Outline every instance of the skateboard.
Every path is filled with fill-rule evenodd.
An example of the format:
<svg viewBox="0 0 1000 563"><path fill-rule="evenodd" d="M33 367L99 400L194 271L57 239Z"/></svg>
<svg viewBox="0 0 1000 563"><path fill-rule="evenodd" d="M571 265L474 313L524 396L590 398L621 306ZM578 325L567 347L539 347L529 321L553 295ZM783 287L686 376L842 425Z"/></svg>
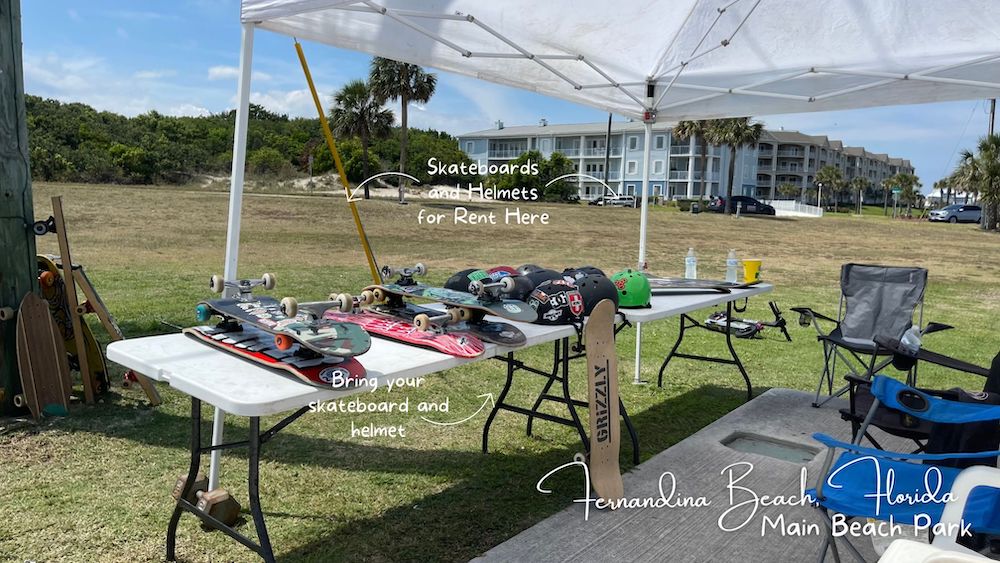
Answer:
<svg viewBox="0 0 1000 563"><path fill-rule="evenodd" d="M368 310L379 315L412 323L415 327L419 325L428 327L421 329L427 332L450 334L466 332L483 341L506 346L515 347L524 345L527 340L523 332L509 323L488 321L481 318L464 321L452 321L452 311L443 311L420 306L400 300L400 302L390 302L372 305Z"/></svg>
<svg viewBox="0 0 1000 563"><path fill-rule="evenodd" d="M28 293L22 301L16 327L17 365L20 375L22 392L14 397L15 406L27 408L36 420L43 414L66 414L72 390L72 382L62 334L50 313L47 302L33 293Z"/></svg>
<svg viewBox="0 0 1000 563"><path fill-rule="evenodd" d="M270 297L254 297L248 291L239 298L209 300L200 302L196 308L196 314L199 322L207 322L214 313L224 319L222 324L231 329L240 324L254 326L272 334L272 338L277 348L286 351L298 344L318 355L349 357L366 353L372 344L368 333L357 325L312 318L308 311L298 316L297 305L294 299L286 297L280 301Z"/></svg>
<svg viewBox="0 0 1000 563"><path fill-rule="evenodd" d="M299 345L287 350L278 349L271 333L249 324L238 326L202 326L185 328L182 332L201 341L259 364L283 371L306 383L323 388L331 388L334 383L347 382L365 377L366 372L363 366L354 358L346 358L339 361L331 357L317 356L310 352L305 356L301 355Z"/></svg>
<svg viewBox="0 0 1000 563"><path fill-rule="evenodd" d="M395 341L431 349L457 357L470 358L477 357L485 351L484 343L472 334L460 332L441 332L420 330L411 323L400 319L395 319L369 311L357 310L351 297L341 294L342 299L325 302L301 304L299 309L308 311L316 318L323 318L331 321L356 324L365 329L369 334Z"/></svg>
<svg viewBox="0 0 1000 563"><path fill-rule="evenodd" d="M589 413L590 439L589 466L591 481L597 495L609 502L623 498L623 484L619 466L620 434L617 361L614 334L615 307L612 301L606 299L599 302L592 312L584 328L584 338L589 384Z"/></svg>
<svg viewBox="0 0 1000 563"><path fill-rule="evenodd" d="M81 372L81 379L96 382L96 393L100 394L110 389L108 372L103 354L92 331L83 318L79 319L79 332L82 336L79 340L75 338L74 325L68 296L69 292L60 266L48 256L38 255L37 260L39 274L38 278L42 296L48 303L49 310L64 340L64 346L69 362L70 368ZM78 342L82 342L83 359L78 348Z"/></svg>
<svg viewBox="0 0 1000 563"><path fill-rule="evenodd" d="M718 280L695 279L651 276L647 276L653 294L668 294L678 292L709 292L728 293L736 289L745 289L753 286L761 282L729 282Z"/></svg>
<svg viewBox="0 0 1000 563"><path fill-rule="evenodd" d="M439 302L446 306L446 313L452 323L463 321L478 321L488 314L514 321L527 322L534 322L537 318L535 311L525 302L499 297L499 293L491 293L495 289L502 289L509 285L513 288L513 279L504 276L499 282L489 283L478 280L471 284L483 292L479 295L460 291L417 284L408 285L390 284L368 286L364 289L371 292L375 303L388 303L394 306L401 306L406 298L418 297ZM449 319L442 317L437 320L446 324ZM424 328L416 318L415 323L419 328ZM435 312L440 318L441 312Z"/></svg>

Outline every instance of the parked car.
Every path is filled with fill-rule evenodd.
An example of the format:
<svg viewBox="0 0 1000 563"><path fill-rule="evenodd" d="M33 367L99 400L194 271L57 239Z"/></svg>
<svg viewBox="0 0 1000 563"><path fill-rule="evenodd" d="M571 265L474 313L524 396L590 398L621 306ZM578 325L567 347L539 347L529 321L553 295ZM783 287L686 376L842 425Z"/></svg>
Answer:
<svg viewBox="0 0 1000 563"><path fill-rule="evenodd" d="M590 200L589 205L606 206L635 207L636 197L631 195L619 195L606 195Z"/></svg>
<svg viewBox="0 0 1000 563"><path fill-rule="evenodd" d="M980 205L962 204L953 204L940 209L930 211L929 216L929 221L957 223L962 222L977 223L981 221L982 211Z"/></svg>
<svg viewBox="0 0 1000 563"><path fill-rule="evenodd" d="M772 206L763 203L749 196L732 196L730 203L730 209L732 213L736 213L738 205L740 208L740 214L746 214L776 215L775 210ZM708 203L707 210L720 213L724 212L725 208L725 198L721 197L716 197Z"/></svg>

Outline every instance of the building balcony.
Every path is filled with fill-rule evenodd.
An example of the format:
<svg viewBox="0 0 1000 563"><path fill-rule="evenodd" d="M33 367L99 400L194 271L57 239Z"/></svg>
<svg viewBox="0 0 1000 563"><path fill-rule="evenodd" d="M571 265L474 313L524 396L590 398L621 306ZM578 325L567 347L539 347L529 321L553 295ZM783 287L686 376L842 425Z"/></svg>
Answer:
<svg viewBox="0 0 1000 563"><path fill-rule="evenodd" d="M776 152L778 157L804 157L805 155L804 151L788 150L780 150Z"/></svg>
<svg viewBox="0 0 1000 563"><path fill-rule="evenodd" d="M488 158L493 159L513 159L518 157L527 152L527 148L522 149L502 150L490 150L488 153Z"/></svg>
<svg viewBox="0 0 1000 563"><path fill-rule="evenodd" d="M602 171L588 172L583 172L585 175L602 180L621 180L621 172L612 170L606 174ZM586 181L587 177L582 179Z"/></svg>
<svg viewBox="0 0 1000 563"><path fill-rule="evenodd" d="M581 151L577 151L584 157L604 157L606 152L604 146L599 148L586 148ZM622 148L613 146L608 150L610 156L615 157L620 157L622 154Z"/></svg>
<svg viewBox="0 0 1000 563"><path fill-rule="evenodd" d="M770 157L774 154L774 150L772 149L762 149L758 151L758 156L763 157Z"/></svg>
<svg viewBox="0 0 1000 563"><path fill-rule="evenodd" d="M672 181L686 181L690 178L696 181L700 181L702 176L700 171L695 171L692 175L687 171L670 171L667 178ZM706 180L710 182L718 181L717 173L710 172L706 174Z"/></svg>
<svg viewBox="0 0 1000 563"><path fill-rule="evenodd" d="M581 151L579 148L569 147L564 148L560 147L556 147L552 152L557 152L565 156L570 157L579 157Z"/></svg>
<svg viewBox="0 0 1000 563"><path fill-rule="evenodd" d="M800 167L782 166L778 166L775 170L779 172L787 173L802 174L805 172L804 168Z"/></svg>

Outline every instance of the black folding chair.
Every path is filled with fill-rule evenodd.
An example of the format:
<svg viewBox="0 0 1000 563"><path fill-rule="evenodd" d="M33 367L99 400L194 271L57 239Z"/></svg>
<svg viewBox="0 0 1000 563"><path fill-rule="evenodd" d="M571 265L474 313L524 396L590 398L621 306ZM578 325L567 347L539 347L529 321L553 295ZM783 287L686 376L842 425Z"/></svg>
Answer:
<svg viewBox="0 0 1000 563"><path fill-rule="evenodd" d="M873 365L872 373L876 373L890 362L888 350L879 351L874 341L876 335L900 338L913 324L913 317L917 316L917 327L923 323L923 303L927 280L927 270L923 268L867 265L849 263L842 266L840 280L841 296L836 319L822 314L807 307L796 307L791 309L799 314L799 325L812 326L817 330L817 338L823 345L824 363L813 406L819 407L834 397L841 396L850 389L846 385L834 391L833 386L837 370L838 358L849 376L864 377L874 359L882 356L880 363ZM925 334L952 327L937 323L931 323L921 331ZM915 384L914 373L908 373L907 384ZM820 401L825 383L829 396ZM832 331L823 329L833 324Z"/></svg>

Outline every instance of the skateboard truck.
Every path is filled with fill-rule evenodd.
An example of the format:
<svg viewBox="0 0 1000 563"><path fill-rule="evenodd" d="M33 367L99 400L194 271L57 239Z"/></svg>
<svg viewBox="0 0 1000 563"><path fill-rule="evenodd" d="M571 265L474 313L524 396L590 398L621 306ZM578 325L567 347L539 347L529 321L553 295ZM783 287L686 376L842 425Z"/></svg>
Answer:
<svg viewBox="0 0 1000 563"><path fill-rule="evenodd" d="M260 279L245 279L234 281L226 281L221 275L212 275L210 281L210 288L213 293L222 293L226 288L230 288L238 290L240 298L248 296L252 293L253 288L262 286L266 290L272 290L275 286L276 281L274 273L264 273Z"/></svg>
<svg viewBox="0 0 1000 563"><path fill-rule="evenodd" d="M33 222L31 226L33 233L37 236L42 236L49 233L56 233L55 219L52 215L47 219Z"/></svg>
<svg viewBox="0 0 1000 563"><path fill-rule="evenodd" d="M505 276L494 282L485 282L482 280L474 280L469 285L469 292L481 299L495 299L499 298L500 294L507 294L513 291L516 286L513 278L509 276Z"/></svg>
<svg viewBox="0 0 1000 563"><path fill-rule="evenodd" d="M208 491L200 491L196 492L197 500L196 508L200 511L218 520L227 526L232 526L238 518L241 510L241 506L230 494L227 490L221 488Z"/></svg>
<svg viewBox="0 0 1000 563"><path fill-rule="evenodd" d="M11 307L0 307L0 321L4 321L13 320L15 316L15 310Z"/></svg>
<svg viewBox="0 0 1000 563"><path fill-rule="evenodd" d="M399 275L396 285L415 285L414 276L425 276L427 272L426 266L422 263L417 262L413 267L397 268L393 268L389 266L383 266L380 272L383 282L388 282L391 277L395 275Z"/></svg>
<svg viewBox="0 0 1000 563"><path fill-rule="evenodd" d="M461 307L449 307L442 314L436 315L431 315L422 313L414 316L413 320L413 324L418 330L423 331L432 330L435 325L443 326L469 320L472 315L468 309Z"/></svg>
<svg viewBox="0 0 1000 563"><path fill-rule="evenodd" d="M376 302L375 293L371 290L364 290L359 296L353 296L347 293L330 293L328 297L330 301L334 302L335 307L338 311L347 313L359 310L361 306L372 304Z"/></svg>

